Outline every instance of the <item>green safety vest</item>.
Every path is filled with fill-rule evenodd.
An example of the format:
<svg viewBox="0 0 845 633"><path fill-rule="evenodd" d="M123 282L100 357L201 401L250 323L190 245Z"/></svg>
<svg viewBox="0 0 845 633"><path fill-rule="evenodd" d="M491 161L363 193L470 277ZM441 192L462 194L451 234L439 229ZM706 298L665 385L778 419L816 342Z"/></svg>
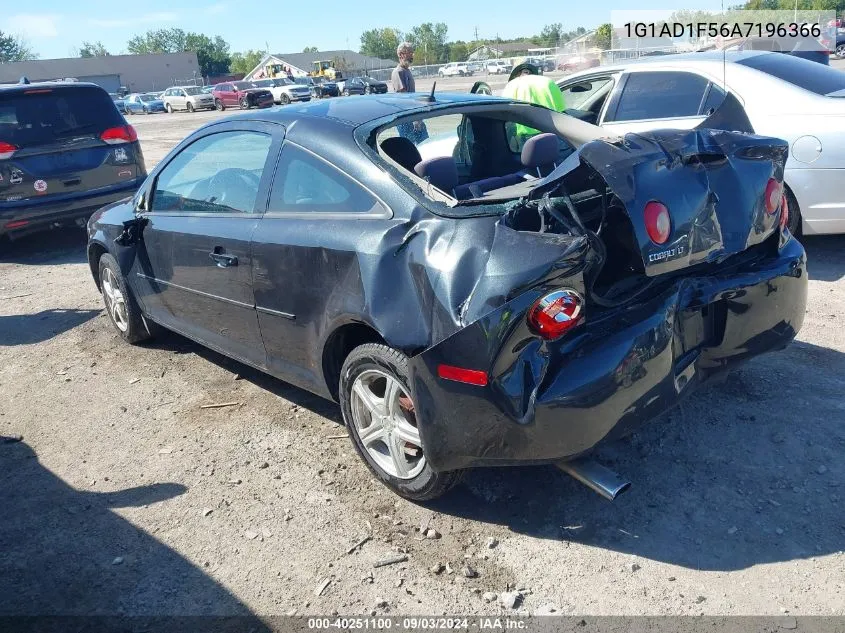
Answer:
<svg viewBox="0 0 845 633"><path fill-rule="evenodd" d="M519 100L546 107L558 112L563 112L565 108L564 98L560 89L553 80L540 75L524 75L513 79L507 83L502 93L503 97ZM515 132L520 142L520 148L528 137L538 134L539 131L521 124L515 124Z"/></svg>

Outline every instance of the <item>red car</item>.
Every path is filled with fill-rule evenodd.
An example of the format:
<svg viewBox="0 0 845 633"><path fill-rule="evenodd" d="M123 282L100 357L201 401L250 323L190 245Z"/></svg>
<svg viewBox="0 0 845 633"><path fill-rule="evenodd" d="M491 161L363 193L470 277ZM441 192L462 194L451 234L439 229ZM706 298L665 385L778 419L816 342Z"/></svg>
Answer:
<svg viewBox="0 0 845 633"><path fill-rule="evenodd" d="M558 70L569 71L577 71L599 66L601 61L597 58L591 57L574 56L565 60L558 65Z"/></svg>
<svg viewBox="0 0 845 633"><path fill-rule="evenodd" d="M229 107L239 107L242 109L271 107L275 104L272 93L267 89L256 87L253 83L244 81L222 83L215 85L213 92L215 107L221 111Z"/></svg>

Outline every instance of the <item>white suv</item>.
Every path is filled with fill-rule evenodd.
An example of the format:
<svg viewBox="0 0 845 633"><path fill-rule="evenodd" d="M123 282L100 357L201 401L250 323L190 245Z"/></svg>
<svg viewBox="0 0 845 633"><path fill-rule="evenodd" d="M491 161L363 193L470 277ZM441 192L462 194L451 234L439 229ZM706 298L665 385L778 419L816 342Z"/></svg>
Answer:
<svg viewBox="0 0 845 633"><path fill-rule="evenodd" d="M466 62L454 62L446 65L439 69L438 73L441 77L454 76L468 76L473 74Z"/></svg>
<svg viewBox="0 0 845 633"><path fill-rule="evenodd" d="M497 60L490 60L487 62L486 69L488 74L509 74L513 70L512 66L503 60Z"/></svg>

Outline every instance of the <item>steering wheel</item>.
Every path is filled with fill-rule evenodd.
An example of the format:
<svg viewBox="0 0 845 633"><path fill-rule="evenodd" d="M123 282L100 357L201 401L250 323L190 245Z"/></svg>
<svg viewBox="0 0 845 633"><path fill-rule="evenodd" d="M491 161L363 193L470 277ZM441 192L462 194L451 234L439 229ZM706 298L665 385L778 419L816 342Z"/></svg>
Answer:
<svg viewBox="0 0 845 633"><path fill-rule="evenodd" d="M230 206L234 208L240 208L245 205L249 205L251 200L254 201L261 178L247 170L239 168L226 168L214 175L209 182L207 200L218 204Z"/></svg>

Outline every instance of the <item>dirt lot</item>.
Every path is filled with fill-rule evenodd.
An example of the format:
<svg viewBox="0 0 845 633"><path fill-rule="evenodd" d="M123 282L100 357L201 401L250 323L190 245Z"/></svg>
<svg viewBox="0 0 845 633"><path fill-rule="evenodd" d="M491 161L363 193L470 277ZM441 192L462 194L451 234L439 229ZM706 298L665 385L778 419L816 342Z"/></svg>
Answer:
<svg viewBox="0 0 845 633"><path fill-rule="evenodd" d="M336 406L221 357L173 334L138 348L123 344L107 320L85 259L82 231L25 238L0 253L0 436L23 435L23 442L0 444L0 614L236 614L490 613L508 611L483 593L521 590L515 612L533 613L551 608L566 614L845 614L845 512L845 468L841 459L845 445L845 237L806 239L810 260L810 297L804 328L791 348L753 361L722 386L704 390L630 439L603 448L599 458L634 481L632 490L611 505L552 467L473 471L447 499L424 507L400 500L372 481L344 435ZM195 126L219 114L134 116L150 166ZM374 569L374 562L404 552L408 561ZM441 538L421 539L420 524L428 522ZM202 409L204 404L239 402L234 408ZM478 572L477 578L465 578L466 564ZM350 548L368 534L372 538L350 553Z"/></svg>

